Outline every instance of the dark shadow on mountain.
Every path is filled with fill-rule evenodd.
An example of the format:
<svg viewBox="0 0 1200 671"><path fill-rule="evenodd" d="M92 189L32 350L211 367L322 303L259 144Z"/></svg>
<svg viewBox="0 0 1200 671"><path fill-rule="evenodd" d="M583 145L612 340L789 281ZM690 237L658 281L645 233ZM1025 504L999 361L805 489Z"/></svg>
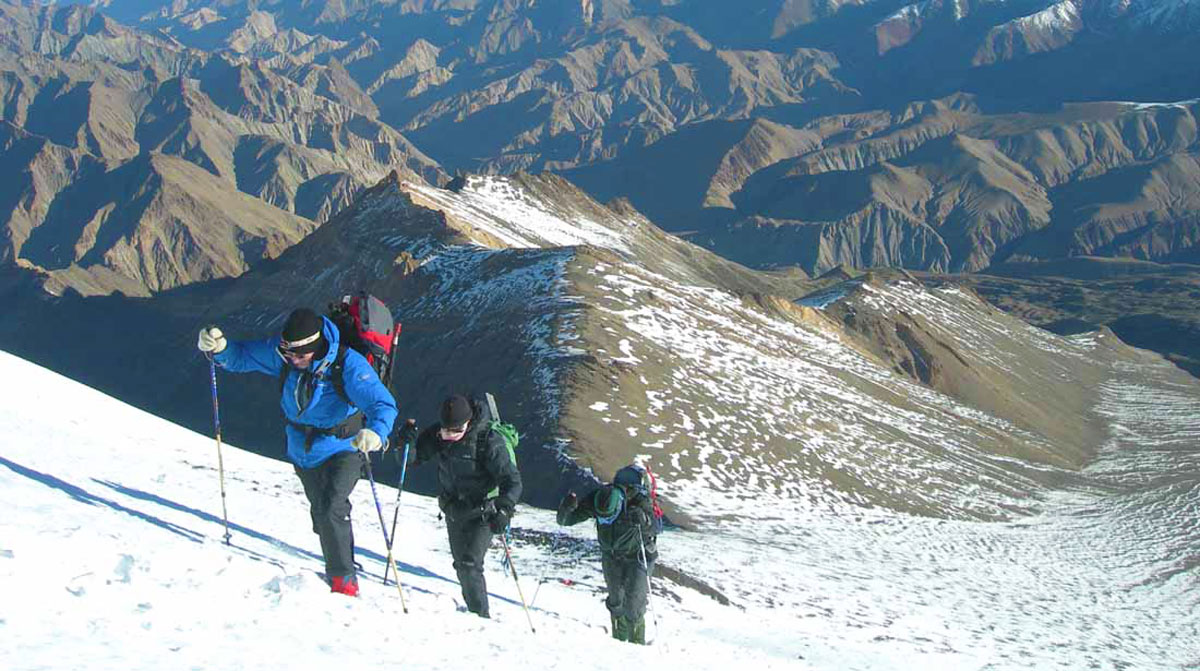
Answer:
<svg viewBox="0 0 1200 671"><path fill-rule="evenodd" d="M603 203L619 196L629 199L635 207L658 225L669 231L695 230L696 216L703 211L703 201L726 153L744 138L754 121L718 121L690 124L646 147L628 148L618 158L562 171L562 175Z"/></svg>
<svg viewBox="0 0 1200 671"><path fill-rule="evenodd" d="M74 262L84 265L100 262L106 252L136 229L143 215L157 196L161 179L149 154L144 154L106 174L97 169L89 175L82 174L53 201L42 224L32 231L22 251L22 256L46 269L62 269ZM86 249L80 247L87 231L93 239Z"/></svg>
<svg viewBox="0 0 1200 671"><path fill-rule="evenodd" d="M538 115L532 114L542 101L545 92L534 90L517 95L510 100L487 107L460 121L452 119L440 119L419 129L407 132L411 140L429 154L437 156L440 163L450 169L459 168L472 169L486 159L499 155L510 138L530 129Z"/></svg>

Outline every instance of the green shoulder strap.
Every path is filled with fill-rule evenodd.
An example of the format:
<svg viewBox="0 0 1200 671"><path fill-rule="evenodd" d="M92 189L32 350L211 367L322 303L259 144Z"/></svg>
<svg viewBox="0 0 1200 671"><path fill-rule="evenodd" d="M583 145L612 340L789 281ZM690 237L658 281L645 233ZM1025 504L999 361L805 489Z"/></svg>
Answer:
<svg viewBox="0 0 1200 671"><path fill-rule="evenodd" d="M492 419L489 425L489 432L494 431L500 434L506 447L513 465L517 465L516 449L519 444L519 433L514 425L501 422L495 400L491 393L485 394ZM493 498L499 495L498 487L493 489L488 493L487 498ZM488 434L484 433L483 440L487 439Z"/></svg>

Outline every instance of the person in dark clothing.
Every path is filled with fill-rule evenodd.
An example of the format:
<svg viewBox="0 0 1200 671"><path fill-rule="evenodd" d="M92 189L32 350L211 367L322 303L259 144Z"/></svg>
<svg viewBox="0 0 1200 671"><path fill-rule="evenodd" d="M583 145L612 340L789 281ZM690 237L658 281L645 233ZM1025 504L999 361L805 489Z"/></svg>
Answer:
<svg viewBox="0 0 1200 671"><path fill-rule="evenodd" d="M445 517L453 563L468 610L484 618L490 617L486 581L483 570L485 554L495 534L505 533L522 491L521 477L500 434L490 428L492 417L486 403L453 394L443 402L440 411L440 421L425 428L415 439L414 466L436 458L438 465L438 503ZM405 431L414 432L415 428L408 426L401 432L401 442L413 439Z"/></svg>
<svg viewBox="0 0 1200 671"><path fill-rule="evenodd" d="M581 498L569 491L558 507L557 523L566 527L595 518L603 572L608 592L606 605L610 612L613 638L645 645L645 613L649 596L649 581L657 556L657 536L661 529L661 519L656 515L645 470L638 466L628 466L618 471L613 483L600 486Z"/></svg>
<svg viewBox="0 0 1200 671"><path fill-rule="evenodd" d="M334 323L305 307L291 312L280 335L253 341L228 341L218 327L206 327L199 332L198 347L224 369L233 372L261 372L281 379L281 406L286 420L287 454L294 465L309 503L314 532L318 535L332 592L358 596L349 497L361 474L365 454L382 448L398 413L395 400L366 359L356 351L339 345L339 333ZM335 375L341 375L340 385L332 380Z"/></svg>

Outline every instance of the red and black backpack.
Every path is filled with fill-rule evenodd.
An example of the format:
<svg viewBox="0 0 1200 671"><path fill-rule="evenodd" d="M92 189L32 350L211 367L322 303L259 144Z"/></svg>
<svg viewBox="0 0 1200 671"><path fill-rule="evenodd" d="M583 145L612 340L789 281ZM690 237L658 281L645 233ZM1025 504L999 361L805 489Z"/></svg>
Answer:
<svg viewBox="0 0 1200 671"><path fill-rule="evenodd" d="M344 296L340 301L330 304L326 315L335 325L339 333L339 347L336 357L325 374L340 397L350 402L345 390L344 373L344 362L347 349L352 349L363 355L389 390L394 364L394 354L402 326L400 322L393 322L391 312L382 301L364 291L357 294ZM280 373L279 386L282 390L289 371L286 365Z"/></svg>
<svg viewBox="0 0 1200 671"><path fill-rule="evenodd" d="M327 316L337 326L341 344L362 354L376 371L384 385L389 387L393 368L393 355L401 330L401 323L393 321L391 312L382 301L361 290L358 294L345 296L338 302L330 304Z"/></svg>

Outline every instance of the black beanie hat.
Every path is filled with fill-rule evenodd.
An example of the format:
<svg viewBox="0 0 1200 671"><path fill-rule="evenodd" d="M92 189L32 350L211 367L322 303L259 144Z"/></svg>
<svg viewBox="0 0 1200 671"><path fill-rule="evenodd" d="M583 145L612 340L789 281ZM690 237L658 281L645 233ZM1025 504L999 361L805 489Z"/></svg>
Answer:
<svg viewBox="0 0 1200 671"><path fill-rule="evenodd" d="M462 395L455 394L449 397L443 402L440 412L440 419L443 427L455 427L463 425L471 419L473 414L469 401Z"/></svg>
<svg viewBox="0 0 1200 671"><path fill-rule="evenodd" d="M300 354L316 351L321 346L323 339L322 335L323 319L312 310L307 308L298 308L291 313L284 324L281 336L280 349Z"/></svg>

